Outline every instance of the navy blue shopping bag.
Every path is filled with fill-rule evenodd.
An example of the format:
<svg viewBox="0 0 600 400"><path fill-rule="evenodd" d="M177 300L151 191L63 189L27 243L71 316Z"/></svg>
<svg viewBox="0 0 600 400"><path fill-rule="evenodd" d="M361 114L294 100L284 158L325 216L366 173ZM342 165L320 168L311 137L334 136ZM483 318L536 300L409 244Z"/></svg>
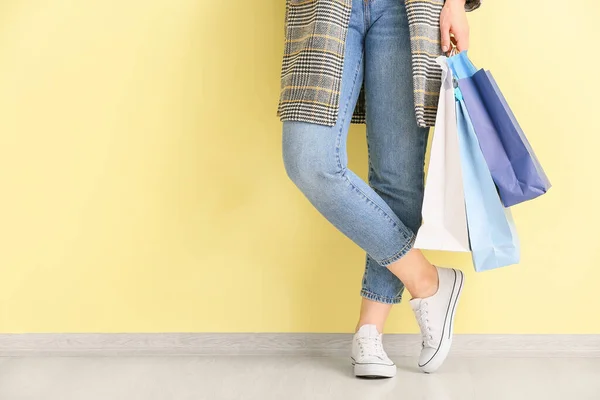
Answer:
<svg viewBox="0 0 600 400"><path fill-rule="evenodd" d="M467 56L466 50L448 59L448 63L453 71L463 96L465 104L487 164L504 206L509 207L535 198L547 192L551 184L518 122L491 73L483 69L477 70Z"/></svg>

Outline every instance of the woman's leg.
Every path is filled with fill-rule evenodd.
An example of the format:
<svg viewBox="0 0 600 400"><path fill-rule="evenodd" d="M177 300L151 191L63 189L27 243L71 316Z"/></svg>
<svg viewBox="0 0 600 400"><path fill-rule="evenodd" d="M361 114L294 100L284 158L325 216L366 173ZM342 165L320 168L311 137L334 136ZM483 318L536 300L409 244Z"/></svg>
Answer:
<svg viewBox="0 0 600 400"><path fill-rule="evenodd" d="M411 56L408 22L404 1L392 0L370 1L372 22L365 39L365 81L367 112L367 131L369 150L369 181L374 190L383 198L411 231L416 233L420 226L424 187L424 162L428 130L417 126L414 110ZM399 300L403 283L413 297L410 303L414 311L422 333L423 343L419 365L425 372L433 372L442 364L448 353L452 340L453 319L464 280L462 272L453 269L434 267L418 249L412 249L400 259L385 266L369 258L363 281L363 294L366 312L361 314L361 320L375 321L386 318L384 308L389 306L387 299ZM381 305L369 304L368 300L380 300ZM391 280L390 275L397 277Z"/></svg>
<svg viewBox="0 0 600 400"><path fill-rule="evenodd" d="M411 232L416 233L421 224L421 210L423 198L424 162L429 129L418 127L414 113L414 107L410 39L406 13L403 1L393 0L382 0L378 2L370 2L371 25L365 39L365 81L367 112L367 140L369 152L369 184L385 201ZM392 304L400 302L405 286L414 297L426 296L434 293L437 282L437 271L418 250L412 249L401 259L387 266L381 265L367 253L362 292L363 302L357 328L366 323L373 323L382 329Z"/></svg>
<svg viewBox="0 0 600 400"><path fill-rule="evenodd" d="M365 32L364 5L363 0L353 0L352 14L346 41L344 67L342 79L338 121L334 127L298 121L285 121L283 125L283 136L282 140L284 165L288 175L318 211L343 233L368 253L382 266L388 265L404 256L414 241L414 235L381 197L365 182L347 167L346 141L351 118L359 93L363 78L364 68L363 40Z"/></svg>

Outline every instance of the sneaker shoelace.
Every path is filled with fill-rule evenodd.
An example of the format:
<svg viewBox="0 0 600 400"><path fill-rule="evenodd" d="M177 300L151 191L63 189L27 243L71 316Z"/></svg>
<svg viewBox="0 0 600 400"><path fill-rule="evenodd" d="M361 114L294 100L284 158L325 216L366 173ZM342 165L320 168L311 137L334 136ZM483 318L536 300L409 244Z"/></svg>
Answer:
<svg viewBox="0 0 600 400"><path fill-rule="evenodd" d="M361 356L368 355L377 357L384 361L385 358L385 353L382 345L381 338L375 337L359 337L357 340Z"/></svg>
<svg viewBox="0 0 600 400"><path fill-rule="evenodd" d="M429 325L427 305L427 302L422 302L419 307L416 311L417 317L417 321L421 331L422 341L422 347L434 347L433 341L433 336L431 332L431 328Z"/></svg>

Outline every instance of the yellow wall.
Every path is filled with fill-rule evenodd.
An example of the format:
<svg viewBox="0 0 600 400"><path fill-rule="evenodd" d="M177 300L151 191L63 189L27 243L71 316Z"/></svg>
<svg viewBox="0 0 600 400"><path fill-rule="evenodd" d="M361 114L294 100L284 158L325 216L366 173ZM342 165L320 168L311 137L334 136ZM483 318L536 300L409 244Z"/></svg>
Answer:
<svg viewBox="0 0 600 400"><path fill-rule="evenodd" d="M281 155L279 119L275 118L283 40L283 1L113 0L40 2L31 0L3 0L0 11L0 332L121 332L212 331L351 332L356 321L364 252L322 218L285 175ZM573 0L554 7L547 0L489 1L470 16L473 37L470 55L476 64L492 69L555 186L548 195L513 209L523 245L522 265L476 274L467 255L432 254L433 260L464 268L468 281L455 327L458 333L600 333L597 290L600 279L600 216L597 185L600 133L596 119L600 111L597 45L600 4L592 0ZM363 126L351 126L349 150L350 167L366 178L366 150ZM417 327L406 303L393 309L388 332L417 332Z"/></svg>

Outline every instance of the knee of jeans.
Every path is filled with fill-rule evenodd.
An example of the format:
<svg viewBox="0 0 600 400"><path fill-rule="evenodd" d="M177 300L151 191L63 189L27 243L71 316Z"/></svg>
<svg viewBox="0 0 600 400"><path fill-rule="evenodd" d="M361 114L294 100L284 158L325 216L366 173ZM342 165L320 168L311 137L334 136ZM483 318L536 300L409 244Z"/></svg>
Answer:
<svg viewBox="0 0 600 400"><path fill-rule="evenodd" d="M304 153L296 151L293 149L289 148L284 151L283 156L285 169L288 176L300 190L308 194L313 191L317 191L326 181L326 174L323 168L320 167L321 163L317 162L313 157L307 157Z"/></svg>
<svg viewBox="0 0 600 400"><path fill-rule="evenodd" d="M283 160L286 172L288 176L300 190L310 197L311 194L317 194L323 191L323 188L330 184L332 180L339 176L339 172L331 167L331 161L327 159L326 152L320 151L317 147L308 145L303 145L294 139L289 141L284 141L283 150Z"/></svg>

